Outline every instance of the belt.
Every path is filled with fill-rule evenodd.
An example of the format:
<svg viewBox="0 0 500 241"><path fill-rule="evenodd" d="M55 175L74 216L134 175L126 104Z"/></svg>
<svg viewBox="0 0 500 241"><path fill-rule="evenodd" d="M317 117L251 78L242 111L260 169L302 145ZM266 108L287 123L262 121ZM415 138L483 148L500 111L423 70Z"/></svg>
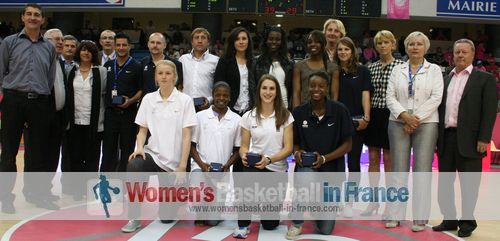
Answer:
<svg viewBox="0 0 500 241"><path fill-rule="evenodd" d="M47 99L48 97L48 95L45 95L39 94L35 92L26 92L14 90L6 89L4 89L3 92L5 93L14 95L23 97L29 99Z"/></svg>
<svg viewBox="0 0 500 241"><path fill-rule="evenodd" d="M450 128L446 128L445 131L456 132L457 130L457 128L455 127L448 127Z"/></svg>

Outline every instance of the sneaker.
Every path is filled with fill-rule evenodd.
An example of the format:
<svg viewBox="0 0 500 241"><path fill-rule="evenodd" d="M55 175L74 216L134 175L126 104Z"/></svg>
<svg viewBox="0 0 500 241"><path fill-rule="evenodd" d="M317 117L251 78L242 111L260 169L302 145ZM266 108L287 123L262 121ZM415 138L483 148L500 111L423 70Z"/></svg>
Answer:
<svg viewBox="0 0 500 241"><path fill-rule="evenodd" d="M245 239L247 238L250 231L248 227L237 227L233 232L232 236L235 238L241 239Z"/></svg>
<svg viewBox="0 0 500 241"><path fill-rule="evenodd" d="M141 227L141 225L140 220L129 220L127 224L121 228L121 231L125 233L129 233L134 232Z"/></svg>
<svg viewBox="0 0 500 241"><path fill-rule="evenodd" d="M286 237L286 239L290 240L294 240L298 238L298 237L301 233L302 229L302 226L298 226L298 227L294 225L290 225L287 232Z"/></svg>
<svg viewBox="0 0 500 241"><path fill-rule="evenodd" d="M412 229L413 232L420 232L425 230L425 224L413 224L411 229Z"/></svg>

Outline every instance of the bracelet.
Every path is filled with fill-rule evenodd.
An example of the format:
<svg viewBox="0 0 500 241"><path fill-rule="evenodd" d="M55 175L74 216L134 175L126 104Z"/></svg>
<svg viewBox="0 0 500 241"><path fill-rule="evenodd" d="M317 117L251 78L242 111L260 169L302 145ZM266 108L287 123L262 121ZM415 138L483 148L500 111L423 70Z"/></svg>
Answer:
<svg viewBox="0 0 500 241"><path fill-rule="evenodd" d="M265 156L265 158L269 160L269 164L272 164L272 160L269 156Z"/></svg>
<svg viewBox="0 0 500 241"><path fill-rule="evenodd" d="M322 164L325 164L326 163L326 159L324 155L321 155L322 160Z"/></svg>
<svg viewBox="0 0 500 241"><path fill-rule="evenodd" d="M365 116L364 115L362 119L366 122L369 122L370 121L369 117Z"/></svg>

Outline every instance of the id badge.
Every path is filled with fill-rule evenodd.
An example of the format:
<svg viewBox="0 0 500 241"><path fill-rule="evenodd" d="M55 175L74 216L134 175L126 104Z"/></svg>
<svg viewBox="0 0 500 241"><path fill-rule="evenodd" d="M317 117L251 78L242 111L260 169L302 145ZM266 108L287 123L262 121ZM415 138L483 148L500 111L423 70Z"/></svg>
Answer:
<svg viewBox="0 0 500 241"><path fill-rule="evenodd" d="M409 114L413 114L414 100L413 98L409 98L408 101L408 112Z"/></svg>
<svg viewBox="0 0 500 241"><path fill-rule="evenodd" d="M118 91L115 89L113 89L111 95L112 93L112 97L114 97L118 96Z"/></svg>

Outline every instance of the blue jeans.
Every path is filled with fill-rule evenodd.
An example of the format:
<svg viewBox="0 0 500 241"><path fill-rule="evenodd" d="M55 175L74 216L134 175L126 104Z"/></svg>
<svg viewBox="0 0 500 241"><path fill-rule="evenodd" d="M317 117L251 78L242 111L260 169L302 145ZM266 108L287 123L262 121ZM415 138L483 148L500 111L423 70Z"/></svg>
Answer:
<svg viewBox="0 0 500 241"><path fill-rule="evenodd" d="M427 194L431 187L432 177L432 163L438 135L438 123L421 123L412 134L405 133L403 129L404 124L396 121L389 121L388 131L392 161L392 172L399 172L393 173L390 179L391 183L397 187L401 187L408 186L408 176L410 169L410 156L412 148L413 150L413 179L412 208L414 224L426 224L430 211L431 196ZM389 217L393 220L401 220L405 218L407 203L398 202L389 205Z"/></svg>
<svg viewBox="0 0 500 241"><path fill-rule="evenodd" d="M324 235L330 235L332 232L334 228L335 224L335 215L334 217L333 215L331 220L315 220L315 224L320 233ZM304 180L304 178L299 178L295 179L294 177L294 182L296 187L308 186L310 182L318 182L318 180ZM302 225L304 222L303 217L303 213L297 213L296 215L292 215L293 220L292 221L294 225ZM296 172L318 172L318 170L310 167L303 167L297 166L296 168Z"/></svg>

